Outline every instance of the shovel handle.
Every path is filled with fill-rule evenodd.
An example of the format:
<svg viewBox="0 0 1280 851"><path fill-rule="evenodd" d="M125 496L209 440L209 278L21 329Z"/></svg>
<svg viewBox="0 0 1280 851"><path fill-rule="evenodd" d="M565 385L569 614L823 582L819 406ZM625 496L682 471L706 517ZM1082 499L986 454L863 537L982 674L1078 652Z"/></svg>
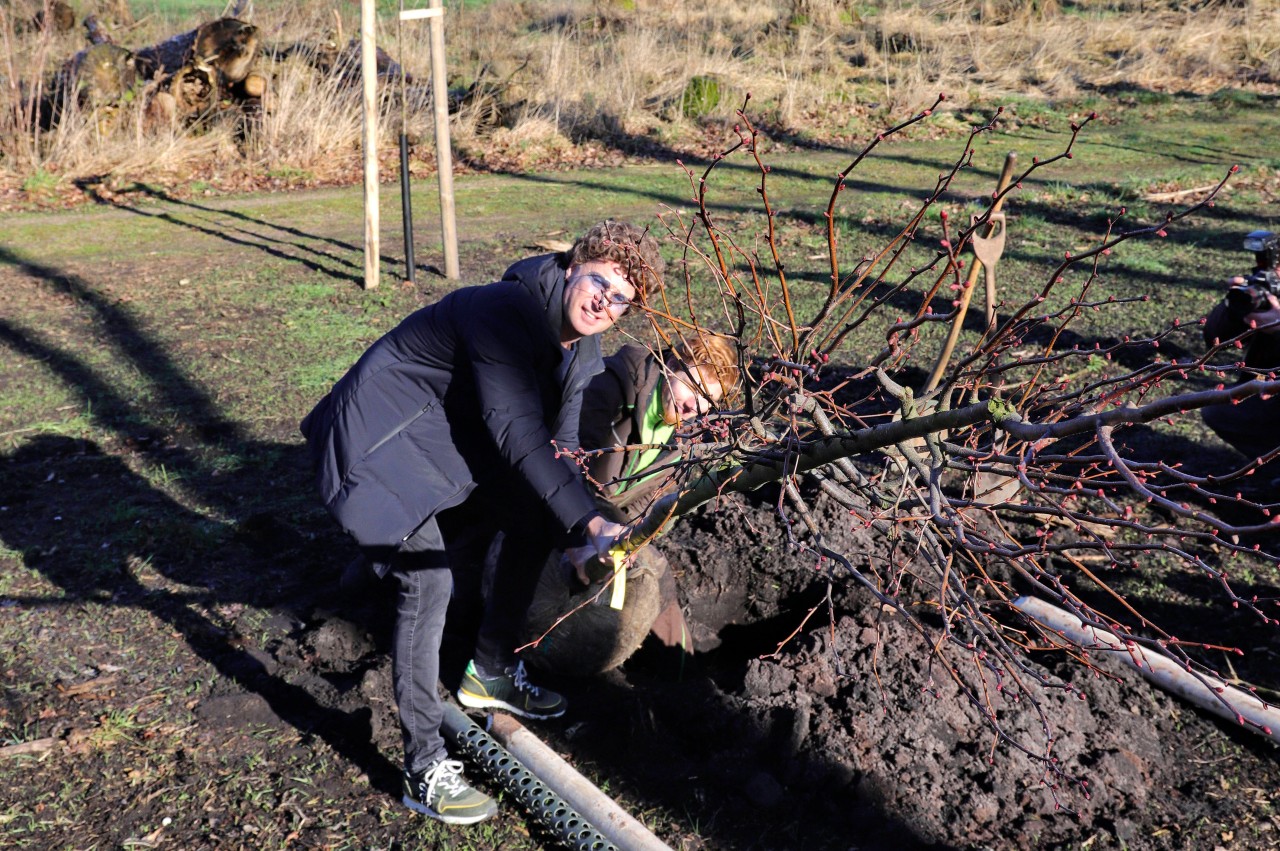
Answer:
<svg viewBox="0 0 1280 851"><path fill-rule="evenodd" d="M957 342L968 306L983 264L975 258L970 267L966 283L961 293L959 304L946 341L924 388L924 392L929 392L937 387ZM1004 193L1011 181L1016 161L1016 152L1010 152L1006 157L1002 171L998 181L996 196L990 211L992 218L999 213L1005 197ZM990 237L995 230L996 224L989 218L982 237Z"/></svg>

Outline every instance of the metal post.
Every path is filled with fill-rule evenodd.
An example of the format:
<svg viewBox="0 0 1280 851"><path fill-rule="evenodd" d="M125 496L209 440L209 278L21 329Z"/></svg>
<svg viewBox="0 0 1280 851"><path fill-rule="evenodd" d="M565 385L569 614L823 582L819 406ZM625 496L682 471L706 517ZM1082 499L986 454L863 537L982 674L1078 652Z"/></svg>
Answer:
<svg viewBox="0 0 1280 851"><path fill-rule="evenodd" d="M402 206L402 216L405 252L406 280L411 283L416 283L416 268L414 256L412 209L410 193L409 156L407 134L402 130L399 137L400 153L400 186Z"/></svg>
<svg viewBox="0 0 1280 851"><path fill-rule="evenodd" d="M402 207L402 220L406 268L405 280L412 284L416 282L416 267L414 259L414 245L411 198L410 191L409 156L407 128L408 97L407 90L407 72L405 68L403 41L404 6L401 0L400 16L397 21L397 46L400 57L400 84L401 118L399 138L400 170L400 187Z"/></svg>

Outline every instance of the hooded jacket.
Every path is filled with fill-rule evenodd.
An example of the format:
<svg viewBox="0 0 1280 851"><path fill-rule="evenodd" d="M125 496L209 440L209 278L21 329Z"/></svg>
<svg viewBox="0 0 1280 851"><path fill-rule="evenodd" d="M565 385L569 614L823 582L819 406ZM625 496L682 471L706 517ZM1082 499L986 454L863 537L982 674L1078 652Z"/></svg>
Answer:
<svg viewBox="0 0 1280 851"><path fill-rule="evenodd" d="M1249 328L1240 316L1232 315L1225 300L1214 307L1206 319L1202 332L1207 345L1214 345L1219 341L1227 340L1245 332ZM1280 340L1273 334L1259 333L1252 336L1246 345L1244 361L1247 368L1262 370L1271 370L1280 365ZM1238 377L1238 381L1246 381L1256 376L1249 373L1241 373Z"/></svg>
<svg viewBox="0 0 1280 851"><path fill-rule="evenodd" d="M663 374L662 363L641 345L627 345L603 360L604 370L594 378L585 393L580 424L581 447L592 450L632 446L643 443L643 421L654 394L658 392ZM627 522L644 513L653 498L669 480L670 474L660 474L625 488L617 480L635 464L642 452L637 448L593 455L587 463L587 473L598 485L605 498ZM664 450L646 465L646 469L655 468L679 459L680 455L676 450Z"/></svg>
<svg viewBox="0 0 1280 851"><path fill-rule="evenodd" d="M560 345L566 267L564 255L545 255L514 263L499 282L457 290L412 314L374 344L301 423L317 473L317 483L324 506L362 547L396 548L439 511L462 503L476 487L526 483L567 531L595 512L593 498L572 461L557 457L557 447L576 450L582 390L603 365L596 336L579 339L566 366L566 350Z"/></svg>

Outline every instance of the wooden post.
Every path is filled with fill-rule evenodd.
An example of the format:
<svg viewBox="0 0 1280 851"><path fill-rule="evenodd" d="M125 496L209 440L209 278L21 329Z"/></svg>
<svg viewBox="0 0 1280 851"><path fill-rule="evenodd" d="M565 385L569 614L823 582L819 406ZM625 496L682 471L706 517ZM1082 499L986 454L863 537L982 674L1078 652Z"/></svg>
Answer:
<svg viewBox="0 0 1280 851"><path fill-rule="evenodd" d="M363 90L364 221L365 227L364 252L364 288L369 289L377 287L379 280L380 247L379 242L379 196L377 150L378 133L375 0L361 0L361 63Z"/></svg>
<svg viewBox="0 0 1280 851"><path fill-rule="evenodd" d="M432 12L439 11L428 18L432 71L432 91L443 243L446 278L457 279L460 273L459 264L450 136L449 131L448 100L444 41L442 0L429 0L429 8Z"/></svg>
<svg viewBox="0 0 1280 851"><path fill-rule="evenodd" d="M961 292L955 318L952 323L947 340L923 389L926 393L935 389L939 384L962 329L963 321L979 275L984 267L980 260L973 258L966 282ZM1016 153L1010 152L1006 157L997 187L997 196L991 208L991 217L983 229L985 237L991 238L997 226L994 219L1000 212L1004 199L1003 193L1010 183L1016 161ZM989 284L987 293L989 301L988 318L989 323L994 311L994 293ZM1003 232L1003 222L999 225Z"/></svg>
<svg viewBox="0 0 1280 851"><path fill-rule="evenodd" d="M400 21L427 18L430 39L433 115L435 134L445 272L446 278L457 279L460 275L448 110L448 100L443 25L444 10L441 0L429 0L429 8L401 11Z"/></svg>

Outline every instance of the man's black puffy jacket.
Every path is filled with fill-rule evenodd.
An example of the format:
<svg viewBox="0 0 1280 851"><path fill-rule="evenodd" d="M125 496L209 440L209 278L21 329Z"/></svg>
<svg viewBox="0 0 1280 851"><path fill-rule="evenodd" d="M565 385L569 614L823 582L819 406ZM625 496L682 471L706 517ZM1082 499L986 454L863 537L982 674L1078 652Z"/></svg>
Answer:
<svg viewBox="0 0 1280 851"><path fill-rule="evenodd" d="M457 290L412 314L372 346L301 423L316 469L323 504L362 547L396 548L437 512L462 503L479 484L498 487L524 479L566 531L594 512L593 498L570 460L556 457L553 438L560 447L575 449L583 387L603 368L597 337L582 338L565 368L566 350L559 344L565 275L563 255L545 255L515 263L497 283Z"/></svg>

